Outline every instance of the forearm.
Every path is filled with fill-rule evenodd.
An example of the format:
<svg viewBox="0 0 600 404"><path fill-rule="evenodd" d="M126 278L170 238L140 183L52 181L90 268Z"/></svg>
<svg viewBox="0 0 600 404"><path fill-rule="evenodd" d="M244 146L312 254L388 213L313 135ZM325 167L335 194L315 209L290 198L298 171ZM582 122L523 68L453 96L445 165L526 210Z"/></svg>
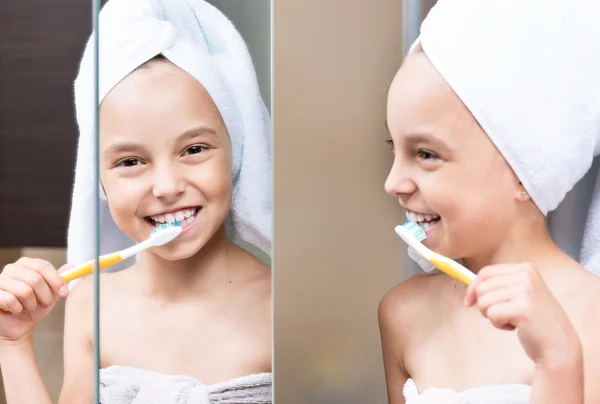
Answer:
<svg viewBox="0 0 600 404"><path fill-rule="evenodd" d="M583 358L581 346L578 344L563 354L541 361L537 364L532 385L532 389L531 404L561 403L562 404L584 404L584 375Z"/></svg>
<svg viewBox="0 0 600 404"><path fill-rule="evenodd" d="M40 375L35 358L33 345L33 341L29 341L21 344L5 346L0 347L0 365L2 373L7 404L52 404L51 400Z"/></svg>

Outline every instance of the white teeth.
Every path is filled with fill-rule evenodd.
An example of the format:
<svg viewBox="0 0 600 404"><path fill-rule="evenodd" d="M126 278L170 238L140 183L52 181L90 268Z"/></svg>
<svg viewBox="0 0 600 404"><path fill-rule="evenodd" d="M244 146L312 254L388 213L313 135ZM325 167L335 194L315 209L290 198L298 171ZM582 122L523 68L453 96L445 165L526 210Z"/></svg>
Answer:
<svg viewBox="0 0 600 404"><path fill-rule="evenodd" d="M427 230L431 225L430 224L430 223L425 223L422 225L423 229Z"/></svg>
<svg viewBox="0 0 600 404"><path fill-rule="evenodd" d="M183 225L184 222L188 221L188 223L192 221L187 219L193 219L195 215L196 211L195 209L189 209L187 210L183 210L172 213L168 213L163 215L150 216L151 219L158 223L166 223L170 224L176 221L180 222Z"/></svg>
<svg viewBox="0 0 600 404"><path fill-rule="evenodd" d="M406 211L406 216L409 221L415 223L417 222L417 218L416 215L409 211Z"/></svg>
<svg viewBox="0 0 600 404"><path fill-rule="evenodd" d="M440 219L440 216L435 214L423 214L412 212L407 210L405 213L407 220L416 223L421 223L427 221L437 220Z"/></svg>

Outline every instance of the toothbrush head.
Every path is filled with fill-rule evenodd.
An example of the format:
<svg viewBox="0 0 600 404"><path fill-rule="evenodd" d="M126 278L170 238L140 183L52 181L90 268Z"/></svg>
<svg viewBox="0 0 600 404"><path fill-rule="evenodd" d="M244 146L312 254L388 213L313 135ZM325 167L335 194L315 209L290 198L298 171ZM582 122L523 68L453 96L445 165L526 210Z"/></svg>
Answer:
<svg viewBox="0 0 600 404"><path fill-rule="evenodd" d="M415 223L408 221L401 225L395 226L395 231L403 240L406 243L415 250L422 257L428 261L434 253L421 243L422 240L426 239L426 234L424 230L419 226Z"/></svg>
<svg viewBox="0 0 600 404"><path fill-rule="evenodd" d="M156 247L161 246L171 241L177 237L181 232L182 228L179 222L175 221L175 222L168 224L162 224L158 227L152 230L151 235L149 239L151 246Z"/></svg>
<svg viewBox="0 0 600 404"><path fill-rule="evenodd" d="M420 242L426 239L428 237L427 236L423 228L416 223L409 221L407 221L401 226L407 230Z"/></svg>

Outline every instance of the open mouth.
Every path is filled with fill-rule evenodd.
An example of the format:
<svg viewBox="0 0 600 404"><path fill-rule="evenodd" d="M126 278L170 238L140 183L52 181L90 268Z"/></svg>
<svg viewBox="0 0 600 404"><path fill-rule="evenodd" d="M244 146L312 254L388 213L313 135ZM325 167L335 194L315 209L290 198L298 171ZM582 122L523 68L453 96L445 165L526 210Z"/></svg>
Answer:
<svg viewBox="0 0 600 404"><path fill-rule="evenodd" d="M441 219L439 215L432 213L422 213L411 211L407 209L405 211L406 216L409 221L417 224L425 230L427 230L433 227L438 224Z"/></svg>
<svg viewBox="0 0 600 404"><path fill-rule="evenodd" d="M145 217L146 221L154 227L159 227L163 224L172 224L175 222L179 222L180 226L184 228L189 225L195 220L198 213L201 209L201 207L194 208L190 208L182 209L170 212L152 216Z"/></svg>

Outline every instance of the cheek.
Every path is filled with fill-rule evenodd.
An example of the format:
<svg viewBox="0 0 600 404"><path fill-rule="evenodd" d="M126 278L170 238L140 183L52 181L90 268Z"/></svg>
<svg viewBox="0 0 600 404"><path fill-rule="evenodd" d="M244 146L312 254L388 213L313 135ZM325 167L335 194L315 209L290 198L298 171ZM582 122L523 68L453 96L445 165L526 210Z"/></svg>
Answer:
<svg viewBox="0 0 600 404"><path fill-rule="evenodd" d="M214 158L198 167L193 169L190 173L190 181L195 187L199 189L206 198L208 203L214 202L223 205L228 209L232 194L231 164L225 157L220 157Z"/></svg>
<svg viewBox="0 0 600 404"><path fill-rule="evenodd" d="M130 178L122 178L110 173L101 176L103 187L108 198L108 204L111 215L116 225L126 234L131 235L131 229L137 225L135 222L137 208L142 197L143 190L142 189L143 182Z"/></svg>

